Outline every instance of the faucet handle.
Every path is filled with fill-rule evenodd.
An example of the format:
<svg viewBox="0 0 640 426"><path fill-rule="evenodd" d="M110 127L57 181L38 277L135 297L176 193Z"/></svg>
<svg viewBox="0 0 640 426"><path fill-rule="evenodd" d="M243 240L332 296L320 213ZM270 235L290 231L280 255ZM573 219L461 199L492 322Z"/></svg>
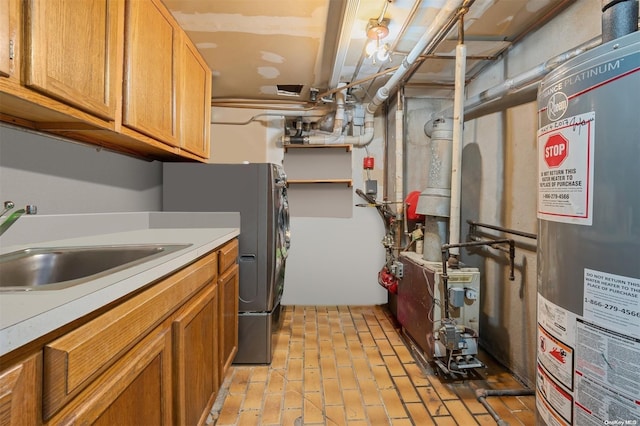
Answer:
<svg viewBox="0 0 640 426"><path fill-rule="evenodd" d="M15 206L14 202L8 200L3 203L4 206L0 213L0 216L2 216L9 211L15 207Z"/></svg>
<svg viewBox="0 0 640 426"><path fill-rule="evenodd" d="M25 208L26 214L30 215L34 215L37 214L37 206L35 205L27 205Z"/></svg>

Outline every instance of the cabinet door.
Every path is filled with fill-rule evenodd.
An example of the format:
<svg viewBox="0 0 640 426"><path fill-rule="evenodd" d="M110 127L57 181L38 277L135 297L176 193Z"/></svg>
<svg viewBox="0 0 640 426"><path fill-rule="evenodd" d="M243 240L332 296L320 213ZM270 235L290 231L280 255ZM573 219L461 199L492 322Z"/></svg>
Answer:
<svg viewBox="0 0 640 426"><path fill-rule="evenodd" d="M40 423L41 380L42 360L41 353L37 353L26 360L6 369L0 373L0 426L27 425L35 425Z"/></svg>
<svg viewBox="0 0 640 426"><path fill-rule="evenodd" d="M209 156L210 134L211 73L207 65L189 40L184 40L182 52L182 63L181 70L182 74L181 103L181 109L180 118L181 122L180 137L184 149L192 153L206 158Z"/></svg>
<svg viewBox="0 0 640 426"><path fill-rule="evenodd" d="M218 282L220 302L220 315L219 334L220 356L220 380L223 379L237 352L238 346L238 300L239 294L238 265L235 264L221 275Z"/></svg>
<svg viewBox="0 0 640 426"><path fill-rule="evenodd" d="M219 381L218 376L218 356L217 335L218 311L217 284L213 283L183 309L173 321L172 330L173 334L175 390L174 403L175 424L182 425L204 424L217 395Z"/></svg>
<svg viewBox="0 0 640 426"><path fill-rule="evenodd" d="M11 69L10 48L11 36L10 32L9 7L9 0L0 0L0 76L9 76Z"/></svg>
<svg viewBox="0 0 640 426"><path fill-rule="evenodd" d="M26 52L24 58L27 86L101 117L111 120L115 119L121 90L120 85L122 77L122 43L124 19L124 7L121 0L94 0L87 2L80 2L72 0L32 0L27 3L25 26L25 40Z"/></svg>
<svg viewBox="0 0 640 426"><path fill-rule="evenodd" d="M218 259L218 270L220 273L224 272L238 261L239 249L239 243L238 239L234 239L226 244L219 250Z"/></svg>
<svg viewBox="0 0 640 426"><path fill-rule="evenodd" d="M45 345L44 352L44 375L43 416L48 419L86 387L94 378L116 362L122 353L151 331L172 312L188 301L194 294L217 278L217 253L212 253L157 283L146 291L140 293L78 328Z"/></svg>
<svg viewBox="0 0 640 426"><path fill-rule="evenodd" d="M146 425L172 425L171 356L171 335L168 325L157 329L129 351L116 363L51 420L48 424L53 425L78 424L133 426Z"/></svg>
<svg viewBox="0 0 640 426"><path fill-rule="evenodd" d="M179 146L176 100L176 87L179 82L177 61L179 41L178 30L169 14L158 0L151 1L128 1L126 5L125 70L125 81L123 105L123 125L174 146Z"/></svg>

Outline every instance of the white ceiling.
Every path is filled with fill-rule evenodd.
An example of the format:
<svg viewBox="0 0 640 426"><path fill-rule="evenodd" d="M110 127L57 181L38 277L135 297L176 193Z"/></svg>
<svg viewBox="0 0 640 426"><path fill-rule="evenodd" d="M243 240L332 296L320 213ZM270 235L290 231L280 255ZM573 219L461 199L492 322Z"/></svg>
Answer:
<svg viewBox="0 0 640 426"><path fill-rule="evenodd" d="M442 0L163 0L198 48L213 71L212 101L220 103L232 101L267 103L285 101L309 102L310 88L316 88L321 95L342 83L353 83L352 94L363 101L368 101L413 48L427 30L446 1ZM489 62L494 60L512 44L550 19L574 0L475 0L464 16L464 40L467 47L467 79L472 79ZM454 76L454 54L459 32L456 24L444 40L431 52L421 55L403 83L410 87L431 88L452 87ZM378 21L382 17L389 20L389 35L381 41L389 44L393 53L390 61L374 63L364 52L367 26L370 20ZM278 94L278 85L302 85L299 97Z"/></svg>

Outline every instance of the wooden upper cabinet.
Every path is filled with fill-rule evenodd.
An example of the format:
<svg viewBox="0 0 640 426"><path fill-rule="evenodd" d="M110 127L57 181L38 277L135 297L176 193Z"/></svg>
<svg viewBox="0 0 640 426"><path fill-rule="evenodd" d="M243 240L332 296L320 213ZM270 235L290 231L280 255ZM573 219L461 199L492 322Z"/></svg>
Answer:
<svg viewBox="0 0 640 426"><path fill-rule="evenodd" d="M9 11L9 0L0 0L0 76L5 77L10 75L11 71L11 64L10 45L11 41Z"/></svg>
<svg viewBox="0 0 640 426"><path fill-rule="evenodd" d="M201 160L209 156L210 123L211 71L191 41L161 0L0 0L0 120L146 158L177 160L181 158Z"/></svg>
<svg viewBox="0 0 640 426"><path fill-rule="evenodd" d="M123 125L174 146L179 146L179 140L176 102L177 89L179 78L177 58L180 47L180 30L164 6L157 0L150 1L127 1L126 6L125 63L123 111Z"/></svg>
<svg viewBox="0 0 640 426"><path fill-rule="evenodd" d="M181 61L182 81L180 101L180 136L182 148L194 154L205 158L209 156L210 138L211 71L189 39L183 34Z"/></svg>
<svg viewBox="0 0 640 426"><path fill-rule="evenodd" d="M122 0L95 0L80 3L76 0L31 0L26 3L24 67L25 67L25 85L71 105L108 120L115 120L121 95L122 65L122 39L124 31L124 5Z"/></svg>

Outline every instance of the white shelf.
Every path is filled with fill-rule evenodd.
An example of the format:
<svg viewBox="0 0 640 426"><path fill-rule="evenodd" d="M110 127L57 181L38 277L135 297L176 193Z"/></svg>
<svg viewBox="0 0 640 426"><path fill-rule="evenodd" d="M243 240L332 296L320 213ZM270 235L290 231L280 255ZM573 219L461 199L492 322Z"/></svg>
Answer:
<svg viewBox="0 0 640 426"><path fill-rule="evenodd" d="M295 217L351 217L353 200L352 159L352 145L292 145L285 145L285 153L283 163L287 176L291 214Z"/></svg>

